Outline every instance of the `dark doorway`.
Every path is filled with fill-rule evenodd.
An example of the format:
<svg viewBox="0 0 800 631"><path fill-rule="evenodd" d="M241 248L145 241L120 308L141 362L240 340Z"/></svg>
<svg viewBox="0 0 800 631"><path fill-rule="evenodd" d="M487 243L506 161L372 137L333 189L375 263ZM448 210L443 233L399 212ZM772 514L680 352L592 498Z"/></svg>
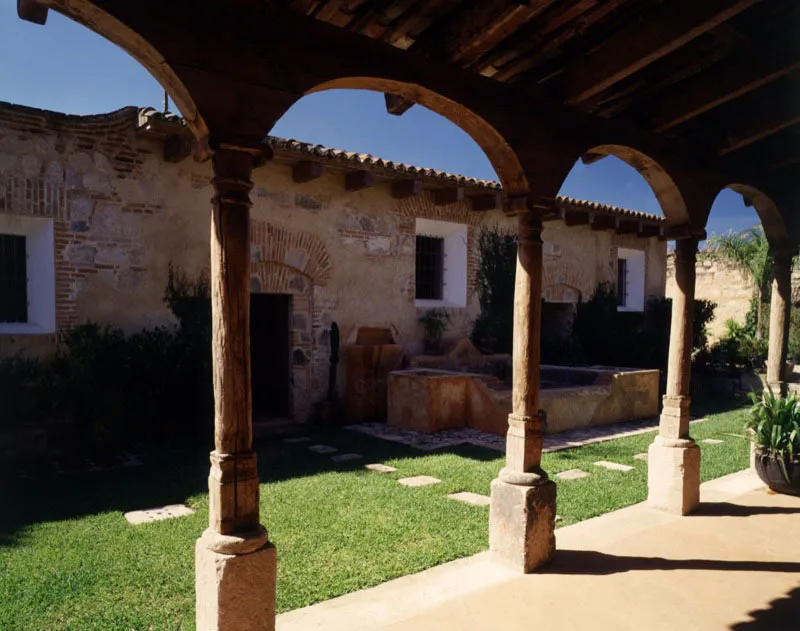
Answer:
<svg viewBox="0 0 800 631"><path fill-rule="evenodd" d="M254 419L288 418L290 414L291 380L290 349L290 323L292 304L290 295L280 294L252 294L250 312L250 333L252 405Z"/></svg>

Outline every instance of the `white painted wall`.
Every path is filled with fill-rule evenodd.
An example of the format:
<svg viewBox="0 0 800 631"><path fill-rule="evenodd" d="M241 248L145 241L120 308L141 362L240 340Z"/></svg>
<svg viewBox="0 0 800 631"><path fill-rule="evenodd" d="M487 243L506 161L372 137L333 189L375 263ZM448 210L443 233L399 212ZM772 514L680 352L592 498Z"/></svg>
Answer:
<svg viewBox="0 0 800 631"><path fill-rule="evenodd" d="M0 233L6 234L26 236L28 317L28 323L0 323L0 333L11 334L38 334L55 332L55 272L53 223L52 219L18 215L0 214Z"/></svg>
<svg viewBox="0 0 800 631"><path fill-rule="evenodd" d="M468 227L464 224L417 218L416 223L416 235L444 238L444 283L442 300L415 300L415 307L465 307L467 303L467 276L468 260L467 251Z"/></svg>
<svg viewBox="0 0 800 631"><path fill-rule="evenodd" d="M618 250L618 258L627 260L627 301L625 306L618 307L618 311L643 311L645 302L645 251L620 248Z"/></svg>

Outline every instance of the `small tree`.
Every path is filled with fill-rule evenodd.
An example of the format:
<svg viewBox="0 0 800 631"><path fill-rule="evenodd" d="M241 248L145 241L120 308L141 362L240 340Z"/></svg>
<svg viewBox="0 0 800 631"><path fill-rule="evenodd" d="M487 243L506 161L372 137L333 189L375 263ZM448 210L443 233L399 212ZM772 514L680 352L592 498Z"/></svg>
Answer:
<svg viewBox="0 0 800 631"><path fill-rule="evenodd" d="M727 261L740 267L745 274L755 285L755 306L756 312L755 333L756 339L761 339L763 324L763 311L762 306L770 290L770 284L774 276L774 265L766 236L761 225L748 230L736 233L732 231L722 236L714 235L709 240L706 255L711 259Z"/></svg>
<svg viewBox="0 0 800 631"><path fill-rule="evenodd" d="M517 252L516 237L513 232L503 230L496 224L490 228L483 226L478 235L478 247L480 259L477 276L477 289L481 311L475 322L471 337L476 347L485 352L511 353L513 343L513 310Z"/></svg>

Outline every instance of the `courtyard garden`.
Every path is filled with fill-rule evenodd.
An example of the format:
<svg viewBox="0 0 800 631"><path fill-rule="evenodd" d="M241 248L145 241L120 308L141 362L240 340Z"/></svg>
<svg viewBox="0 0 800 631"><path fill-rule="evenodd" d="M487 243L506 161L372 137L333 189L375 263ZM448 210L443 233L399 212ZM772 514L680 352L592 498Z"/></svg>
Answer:
<svg viewBox="0 0 800 631"><path fill-rule="evenodd" d="M207 450L176 445L142 457L143 465L105 471L24 477L5 475L0 492L0 629L194 629L194 542L207 525ZM279 552L278 609L282 613L485 550L488 546L488 507L471 505L446 497L462 490L486 496L504 460L498 452L469 445L427 452L345 430L313 431L309 442L284 442L278 438L258 446L261 481L261 518ZM543 467L551 474L578 469L590 474L580 479L558 481L558 528L645 500L647 492L647 461L635 456L645 453L655 434L651 432L544 454ZM697 400L694 410L709 420L692 425L692 434L703 450L702 479L706 481L748 467L749 443L730 435L741 433L747 410L734 402L713 405ZM185 504L195 509L192 515L139 525L128 524L122 513L170 504ZM313 443L334 446L338 454L361 453L362 459L335 463L329 455L308 450ZM414 476L432 476L442 482L420 487L403 486L397 480ZM593 464L602 460L632 467L629 471L610 470ZM381 463L397 470L385 473L364 469L368 463Z"/></svg>

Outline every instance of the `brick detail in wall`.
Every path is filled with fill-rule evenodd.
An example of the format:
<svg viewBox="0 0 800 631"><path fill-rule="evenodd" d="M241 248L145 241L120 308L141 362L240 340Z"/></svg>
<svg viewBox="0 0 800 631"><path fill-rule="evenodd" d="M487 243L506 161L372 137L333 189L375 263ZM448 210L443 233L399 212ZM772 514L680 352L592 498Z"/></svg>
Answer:
<svg viewBox="0 0 800 631"><path fill-rule="evenodd" d="M577 302L581 299L586 299L594 294L594 289L591 280L585 270L576 265L561 261L563 262L545 264L543 268L543 296L545 300L559 302L565 301Z"/></svg>
<svg viewBox="0 0 800 631"><path fill-rule="evenodd" d="M323 242L317 237L309 233L297 231L289 231L262 221L253 220L251 224L252 261L278 263L297 270L310 279L316 285L324 286L331 280L331 261Z"/></svg>
<svg viewBox="0 0 800 631"><path fill-rule="evenodd" d="M312 410L312 404L324 394L330 349L328 333L330 304L316 296L319 290L329 282L331 277L331 260L321 240L309 233L282 229L266 222L253 220L251 224L251 241L252 255L250 287L252 293L267 293L288 294L292 295L291 336L292 387L291 401L292 417L302 421L308 420Z"/></svg>
<svg viewBox="0 0 800 631"><path fill-rule="evenodd" d="M394 212L399 216L398 230L411 244L415 244L415 222L417 218L458 223L467 225L467 303L473 298L477 289L477 275L480 258L478 248L478 230L484 217L482 213L472 212L470 200L465 200L456 203L438 206L434 203L434 197L432 192L426 190L423 194L398 200ZM409 301L413 303L415 295L415 280L412 276L406 290Z"/></svg>

